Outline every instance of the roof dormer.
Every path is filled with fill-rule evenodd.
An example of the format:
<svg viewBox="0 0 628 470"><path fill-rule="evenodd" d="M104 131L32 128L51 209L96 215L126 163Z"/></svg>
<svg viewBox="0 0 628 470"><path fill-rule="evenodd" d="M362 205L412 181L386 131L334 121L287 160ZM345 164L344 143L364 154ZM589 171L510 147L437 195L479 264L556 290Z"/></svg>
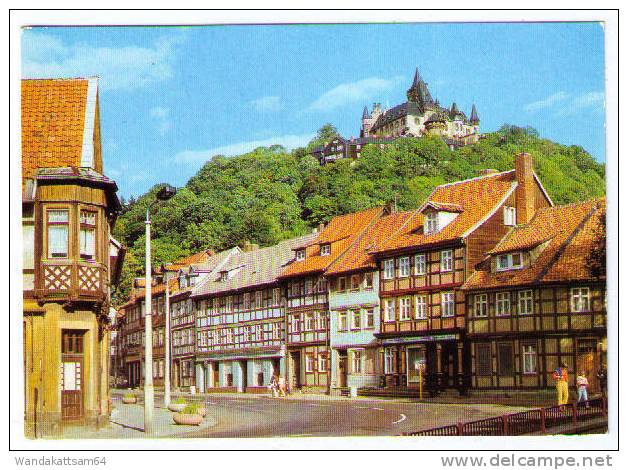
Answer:
<svg viewBox="0 0 628 470"><path fill-rule="evenodd" d="M438 233L453 221L464 209L461 206L454 204L427 201L420 210L424 217L424 234L431 234Z"/></svg>

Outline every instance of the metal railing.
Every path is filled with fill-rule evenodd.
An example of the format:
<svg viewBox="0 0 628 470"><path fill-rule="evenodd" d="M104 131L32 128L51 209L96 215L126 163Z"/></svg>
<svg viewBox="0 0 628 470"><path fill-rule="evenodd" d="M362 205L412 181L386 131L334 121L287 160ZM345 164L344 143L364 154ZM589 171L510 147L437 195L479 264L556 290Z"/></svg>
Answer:
<svg viewBox="0 0 628 470"><path fill-rule="evenodd" d="M541 408L468 422L449 425L413 432L403 433L402 436L513 436L538 433L545 434L549 428L568 425L576 425L597 418L607 416L607 405L606 398L600 397L587 402L562 405Z"/></svg>

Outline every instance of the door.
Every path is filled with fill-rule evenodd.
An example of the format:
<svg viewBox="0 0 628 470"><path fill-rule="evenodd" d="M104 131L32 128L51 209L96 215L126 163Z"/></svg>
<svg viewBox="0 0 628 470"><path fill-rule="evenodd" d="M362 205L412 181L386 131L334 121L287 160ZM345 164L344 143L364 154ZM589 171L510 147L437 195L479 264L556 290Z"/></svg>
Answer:
<svg viewBox="0 0 628 470"><path fill-rule="evenodd" d="M64 330L62 333L62 360L60 370L61 408L62 421L68 421L79 420L83 418L84 411L83 408L83 344L84 332L75 330Z"/></svg>
<svg viewBox="0 0 628 470"><path fill-rule="evenodd" d="M575 374L585 373L589 383L588 389L589 393L595 393L599 392L599 385L597 377L598 369L599 367L597 357L597 343L595 339L588 339L584 340L578 340L576 367L577 367Z"/></svg>
<svg viewBox="0 0 628 470"><path fill-rule="evenodd" d="M339 360L338 365L338 387L347 387L347 356L345 352L343 355L339 354L338 359Z"/></svg>
<svg viewBox="0 0 628 470"><path fill-rule="evenodd" d="M301 388L301 383L300 379L301 375L301 356L299 352L290 352L291 358L292 367L291 376L291 388L296 389Z"/></svg>

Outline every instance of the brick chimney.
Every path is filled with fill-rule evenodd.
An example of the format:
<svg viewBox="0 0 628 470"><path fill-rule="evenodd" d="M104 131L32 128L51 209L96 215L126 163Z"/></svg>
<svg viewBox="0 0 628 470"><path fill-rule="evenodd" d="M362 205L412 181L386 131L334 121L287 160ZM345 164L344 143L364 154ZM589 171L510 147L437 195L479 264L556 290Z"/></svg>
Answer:
<svg viewBox="0 0 628 470"><path fill-rule="evenodd" d="M535 190L536 192L533 170L532 157L527 153L523 152L515 155L515 174L517 183L518 183L515 194L516 202L516 209L517 225L524 224L530 221L534 215L535 211Z"/></svg>

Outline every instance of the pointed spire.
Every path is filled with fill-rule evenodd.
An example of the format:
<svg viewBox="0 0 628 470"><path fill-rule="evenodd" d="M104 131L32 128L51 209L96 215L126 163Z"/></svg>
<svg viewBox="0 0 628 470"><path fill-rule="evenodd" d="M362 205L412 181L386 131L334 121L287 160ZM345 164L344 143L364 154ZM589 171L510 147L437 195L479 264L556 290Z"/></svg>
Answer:
<svg viewBox="0 0 628 470"><path fill-rule="evenodd" d="M473 104L472 107L470 118L471 119L469 119L472 124L478 124L480 121L475 104Z"/></svg>
<svg viewBox="0 0 628 470"><path fill-rule="evenodd" d="M453 101L450 111L450 113L452 117L458 114L459 114L459 110L456 103L454 102Z"/></svg>
<svg viewBox="0 0 628 470"><path fill-rule="evenodd" d="M412 87L416 87L422 80L422 79L419 73L418 67L416 67L415 73L412 85Z"/></svg>
<svg viewBox="0 0 628 470"><path fill-rule="evenodd" d="M367 105L366 107L365 105L363 112L362 119L369 119L370 117L370 116Z"/></svg>

